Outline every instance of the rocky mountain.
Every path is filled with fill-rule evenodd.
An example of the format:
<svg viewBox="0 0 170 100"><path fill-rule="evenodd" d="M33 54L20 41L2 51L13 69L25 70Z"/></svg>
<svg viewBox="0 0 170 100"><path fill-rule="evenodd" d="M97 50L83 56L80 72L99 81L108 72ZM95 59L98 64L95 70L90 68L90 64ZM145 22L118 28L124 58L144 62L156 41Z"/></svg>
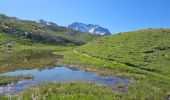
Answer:
<svg viewBox="0 0 170 100"><path fill-rule="evenodd" d="M67 26L70 28L78 31L84 32L88 32L96 35L110 35L111 34L108 29L101 27L100 25L86 24L75 22Z"/></svg>
<svg viewBox="0 0 170 100"><path fill-rule="evenodd" d="M52 22L48 22L42 19L38 20L38 22L39 23L44 26L50 25L55 26L59 26L57 24Z"/></svg>

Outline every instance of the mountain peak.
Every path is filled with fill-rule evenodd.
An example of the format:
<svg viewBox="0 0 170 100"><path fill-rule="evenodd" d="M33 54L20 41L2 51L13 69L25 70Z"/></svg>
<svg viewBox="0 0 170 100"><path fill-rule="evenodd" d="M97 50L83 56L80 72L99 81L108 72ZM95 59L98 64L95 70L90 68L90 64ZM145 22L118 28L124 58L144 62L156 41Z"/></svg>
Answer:
<svg viewBox="0 0 170 100"><path fill-rule="evenodd" d="M43 24L41 25L46 25L47 23L48 22L42 19L41 19L37 21L39 22L37 23Z"/></svg>
<svg viewBox="0 0 170 100"><path fill-rule="evenodd" d="M42 19L41 19L37 21L39 22L38 23L42 24L44 26L51 25L56 26L58 25L52 22L48 22Z"/></svg>
<svg viewBox="0 0 170 100"><path fill-rule="evenodd" d="M68 27L78 31L85 32L87 32L98 35L110 35L111 34L108 29L104 28L99 25L90 24L86 24L77 22L75 22L69 25L68 26Z"/></svg>

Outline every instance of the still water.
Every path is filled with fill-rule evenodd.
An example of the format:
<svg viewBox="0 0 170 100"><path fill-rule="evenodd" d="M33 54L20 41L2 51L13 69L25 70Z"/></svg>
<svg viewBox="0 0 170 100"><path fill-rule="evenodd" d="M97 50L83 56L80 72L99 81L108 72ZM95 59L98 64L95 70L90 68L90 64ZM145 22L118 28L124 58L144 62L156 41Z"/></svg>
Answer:
<svg viewBox="0 0 170 100"><path fill-rule="evenodd" d="M15 94L22 91L28 87L28 86L41 83L48 82L90 82L103 85L114 89L119 91L126 92L128 87L128 85L130 82L128 79L124 78L122 78L111 76L106 77L100 76L96 74L91 72L87 72L82 70L73 69L66 67L56 67L52 69L46 69L40 70L36 69L30 70L22 70L10 72L2 74L0 74L0 76L9 76L26 75L33 75L35 79L23 81L17 83L13 83L6 86L0 86L0 94ZM119 83L120 84L124 84L126 86L122 88L118 88Z"/></svg>

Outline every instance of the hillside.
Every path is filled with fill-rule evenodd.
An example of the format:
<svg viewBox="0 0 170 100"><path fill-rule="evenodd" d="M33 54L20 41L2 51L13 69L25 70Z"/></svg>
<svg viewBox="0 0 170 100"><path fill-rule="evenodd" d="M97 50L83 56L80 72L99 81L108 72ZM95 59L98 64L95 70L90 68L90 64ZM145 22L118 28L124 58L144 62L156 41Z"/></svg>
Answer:
<svg viewBox="0 0 170 100"><path fill-rule="evenodd" d="M74 30L68 28L55 25L49 25L45 26L39 23L32 21L27 20L23 20L13 17L9 17L5 15L1 14L0 17L0 30L4 33L12 34L20 38L23 38L30 39L34 42L38 43L42 43L56 45L81 45L94 39L98 37L93 35L92 35L89 33L83 33L78 31L74 31Z"/></svg>
<svg viewBox="0 0 170 100"><path fill-rule="evenodd" d="M144 29L146 30L142 30L130 32L121 33L110 36L109 36L102 38L96 40L78 48L77 51L83 53L87 54L93 57L103 59L109 61L116 61L116 62L124 64L130 67L137 68L141 70L158 73L159 74L167 76L170 76L170 29Z"/></svg>

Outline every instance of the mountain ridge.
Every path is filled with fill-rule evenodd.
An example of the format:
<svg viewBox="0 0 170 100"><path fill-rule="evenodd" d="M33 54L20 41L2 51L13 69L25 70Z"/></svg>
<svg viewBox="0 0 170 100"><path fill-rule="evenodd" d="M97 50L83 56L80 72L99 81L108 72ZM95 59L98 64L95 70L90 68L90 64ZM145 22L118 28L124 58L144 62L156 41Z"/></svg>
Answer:
<svg viewBox="0 0 170 100"><path fill-rule="evenodd" d="M33 41L42 43L46 43L56 45L58 45L77 44L75 45L79 44L81 45L86 43L97 38L99 38L98 37L89 33L85 33L77 31L74 30L66 27L59 26L56 24L52 22L47 22L43 20L41 20L41 23L35 22L37 21L23 20L19 19L15 17L10 17L6 15L2 14L0 14L0 30L4 33L6 33L11 34L19 36L18 37L31 39Z"/></svg>
<svg viewBox="0 0 170 100"><path fill-rule="evenodd" d="M87 24L76 22L73 23L68 25L67 27L78 31L84 32L88 32L92 34L99 35L110 35L111 34L109 30L106 28L101 27L100 25L88 24Z"/></svg>

